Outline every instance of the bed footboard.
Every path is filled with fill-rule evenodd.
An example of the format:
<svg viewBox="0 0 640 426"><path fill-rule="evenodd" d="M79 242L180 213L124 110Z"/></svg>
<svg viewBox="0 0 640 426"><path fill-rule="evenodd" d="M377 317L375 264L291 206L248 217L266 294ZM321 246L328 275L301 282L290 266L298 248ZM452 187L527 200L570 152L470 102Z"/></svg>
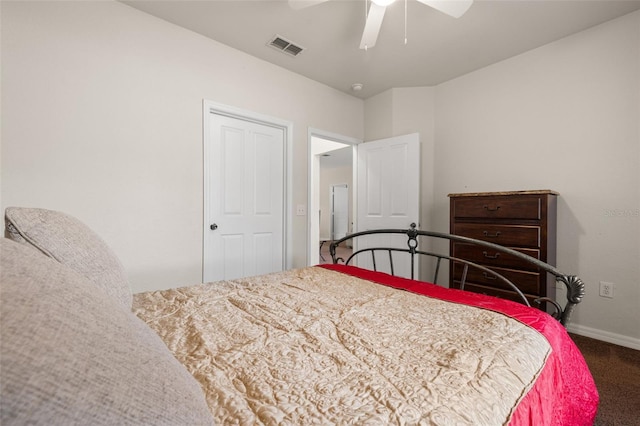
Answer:
<svg viewBox="0 0 640 426"><path fill-rule="evenodd" d="M393 253L406 253L410 259L411 279L415 279L414 274L416 262L421 256L427 256L436 260L435 270L432 282L437 284L441 265L443 260L452 264L460 264L463 269L460 288L464 290L469 270L474 269L490 274L517 294L523 304L530 306L529 301L517 284L503 275L487 266L478 264L464 259L453 257L448 254L443 254L418 249L419 242L429 238L461 242L467 244L483 247L496 252L510 255L530 264L538 270L555 276L555 281L564 284L566 291L566 303L564 307L555 300L547 297L534 299L535 303L549 303L553 308L552 316L566 326L572 312L577 304L581 302L585 294L585 284L578 276L564 274L555 267L518 251L493 243L456 235L436 232L417 230L414 222L409 229L385 229L357 232L332 242L329 249L334 264L339 263L350 264L355 257L362 256L370 256L373 270L377 271L379 262L382 255L390 268L391 275L395 275L394 260ZM407 235L407 248L389 247L368 247L356 249L346 260L336 256L336 247L341 243L369 235L392 235L401 234Z"/></svg>

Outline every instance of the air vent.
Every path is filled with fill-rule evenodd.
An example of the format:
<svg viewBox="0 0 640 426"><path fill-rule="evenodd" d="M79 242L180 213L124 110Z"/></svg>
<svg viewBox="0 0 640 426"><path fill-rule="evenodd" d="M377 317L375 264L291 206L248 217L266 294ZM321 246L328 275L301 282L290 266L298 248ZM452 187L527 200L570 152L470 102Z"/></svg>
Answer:
<svg viewBox="0 0 640 426"><path fill-rule="evenodd" d="M299 55L305 49L299 46L288 40L278 35L277 35L267 44L270 46L278 50L293 56Z"/></svg>

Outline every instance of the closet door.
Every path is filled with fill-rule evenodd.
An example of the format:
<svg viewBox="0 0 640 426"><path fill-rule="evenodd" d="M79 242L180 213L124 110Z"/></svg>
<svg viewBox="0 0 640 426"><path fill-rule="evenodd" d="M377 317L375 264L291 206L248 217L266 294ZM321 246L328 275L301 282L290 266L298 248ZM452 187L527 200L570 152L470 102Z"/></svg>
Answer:
<svg viewBox="0 0 640 426"><path fill-rule="evenodd" d="M204 282L232 279L284 270L284 149L284 131L280 128L213 113L209 116L209 134L206 140L208 153L205 166L208 192L206 209L209 229L205 229Z"/></svg>

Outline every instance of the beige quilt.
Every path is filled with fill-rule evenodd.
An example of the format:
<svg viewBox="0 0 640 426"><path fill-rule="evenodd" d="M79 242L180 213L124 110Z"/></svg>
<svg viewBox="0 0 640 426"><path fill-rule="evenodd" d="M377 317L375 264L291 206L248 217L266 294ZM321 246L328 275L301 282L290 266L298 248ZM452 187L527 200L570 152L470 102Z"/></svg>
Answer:
<svg viewBox="0 0 640 426"><path fill-rule="evenodd" d="M135 295L133 311L158 333L179 361L183 363L201 384L211 411L220 424L256 425L346 424L451 425L506 425L515 407L535 381L551 350L545 338L530 328L501 314L410 293L318 267L310 267L246 279L212 283Z"/></svg>

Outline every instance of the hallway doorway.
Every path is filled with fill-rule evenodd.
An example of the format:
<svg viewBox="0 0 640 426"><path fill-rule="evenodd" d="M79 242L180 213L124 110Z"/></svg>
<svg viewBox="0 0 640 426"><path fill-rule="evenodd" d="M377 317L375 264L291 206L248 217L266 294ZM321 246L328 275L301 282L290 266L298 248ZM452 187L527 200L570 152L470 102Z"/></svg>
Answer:
<svg viewBox="0 0 640 426"><path fill-rule="evenodd" d="M354 199L356 188L353 180L357 145L360 141L354 139L317 130L309 130L309 171L308 248L307 256L309 265L330 262L329 249L330 241L352 232L355 209ZM343 190L337 189L346 193L346 206L342 205L337 224L334 219L332 204L333 187L342 186ZM337 225L339 229L337 234L331 230Z"/></svg>

